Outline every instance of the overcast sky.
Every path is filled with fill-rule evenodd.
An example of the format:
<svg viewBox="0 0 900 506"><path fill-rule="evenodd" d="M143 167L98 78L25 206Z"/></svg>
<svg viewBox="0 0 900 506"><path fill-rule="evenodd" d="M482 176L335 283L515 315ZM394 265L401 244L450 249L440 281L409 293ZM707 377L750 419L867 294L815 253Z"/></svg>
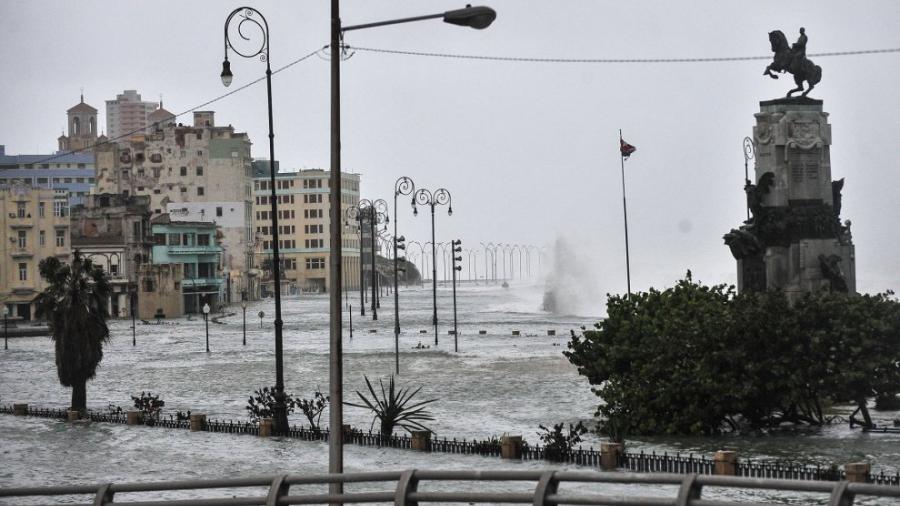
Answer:
<svg viewBox="0 0 900 506"><path fill-rule="evenodd" d="M438 215L438 242L458 237L470 248L480 241L548 245L560 234L587 251L600 293L625 291L625 275L618 128L638 150L626 164L633 289L668 286L690 269L701 281L735 283L735 263L721 237L744 218L742 138L750 135L759 101L783 96L793 84L788 75L777 81L761 75L768 62L637 64L495 62L358 52L342 65L343 169L361 173L363 197L392 199L394 181L404 174L426 188L446 187L453 195L454 216ZM8 154L51 153L65 124L65 110L76 103L82 86L86 101L100 110L100 125L105 128L105 102L126 89L137 89L147 101L163 96L165 108L178 114L226 92L219 79L223 53L222 26L229 11L242 4L218 1L0 1L0 111L0 140ZM478 31L431 21L348 33L346 42L353 46L413 51L524 57L597 58L667 58L770 55L767 32L780 28L793 43L801 25L807 29L809 53L900 47L900 2L894 1L567 1L489 0L499 15L490 29ZM833 127L833 178L846 177L842 217L853 221L859 291L900 290L900 142L900 52L872 55L812 58L823 68L823 79L811 96L823 99ZM329 63L315 56L274 76L275 152L283 170L329 167ZM266 1L251 3L269 19L273 68L280 67L328 43L329 1ZM268 157L265 86L261 83L205 108L216 110L216 121L250 133L256 157ZM344 25L431 13L464 6L464 2L347 0L341 4ZM399 223L408 239L430 240L428 215L413 216L404 202ZM235 88L264 74L260 61L231 57Z"/></svg>

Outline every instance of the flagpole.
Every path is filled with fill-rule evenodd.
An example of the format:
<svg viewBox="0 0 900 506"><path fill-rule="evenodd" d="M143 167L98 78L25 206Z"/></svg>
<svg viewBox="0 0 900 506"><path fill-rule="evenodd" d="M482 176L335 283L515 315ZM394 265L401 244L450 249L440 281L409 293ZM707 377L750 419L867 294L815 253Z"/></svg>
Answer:
<svg viewBox="0 0 900 506"><path fill-rule="evenodd" d="M631 294L630 285L630 268L629 245L628 237L627 214L624 168L624 153L622 153L621 147L623 142L622 131L620 128L620 156L622 180L623 198L623 205L624 227L625 237L626 259L627 291L629 298Z"/></svg>

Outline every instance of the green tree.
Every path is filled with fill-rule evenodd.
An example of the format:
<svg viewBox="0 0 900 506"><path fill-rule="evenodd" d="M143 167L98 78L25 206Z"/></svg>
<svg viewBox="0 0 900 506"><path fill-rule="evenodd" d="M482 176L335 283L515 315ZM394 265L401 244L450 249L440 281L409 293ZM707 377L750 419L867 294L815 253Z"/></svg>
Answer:
<svg viewBox="0 0 900 506"><path fill-rule="evenodd" d="M61 263L55 256L42 259L39 265L40 274L48 282L48 286L36 299L38 317L46 317L51 336L55 346L55 358L59 381L64 386L72 388L71 408L84 414L86 410L86 383L95 377L97 368L103 357L103 346L109 339L107 303L110 291L108 280L101 267L93 265L90 259L84 258L78 250L75 250L71 265Z"/></svg>

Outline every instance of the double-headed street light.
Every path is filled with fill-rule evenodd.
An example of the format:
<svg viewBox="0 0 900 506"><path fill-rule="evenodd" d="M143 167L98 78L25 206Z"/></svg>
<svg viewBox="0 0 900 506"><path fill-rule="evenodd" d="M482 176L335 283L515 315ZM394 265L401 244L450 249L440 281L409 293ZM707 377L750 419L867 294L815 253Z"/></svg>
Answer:
<svg viewBox="0 0 900 506"><path fill-rule="evenodd" d="M433 193L426 189L422 188L415 192L413 200L413 212L416 217L418 213L416 205L425 205L429 206L431 211L432 239L432 264L433 298L433 324L435 332L435 345L438 346L438 323L436 303L436 288L437 284L436 273L436 254L435 231L435 205L448 205L448 216L452 216L452 200L450 192L442 187Z"/></svg>
<svg viewBox="0 0 900 506"><path fill-rule="evenodd" d="M270 59L270 33L266 19L259 11L251 7L241 7L232 11L227 18L224 27L224 41L225 55L221 75L222 82L226 87L230 85L233 78L228 57L229 49L239 56L246 58L254 58L258 56L266 65L266 74L268 113L268 121L271 218L275 307L274 327L275 331L276 379L274 391L273 420L273 430L275 434L285 434L288 429L287 411L285 403L283 369L283 356L281 300L278 212L277 205L274 146L272 93ZM332 235L337 234L337 242L332 237L332 247L336 245L339 252L341 228L333 223L340 220L340 188L338 184L337 204L339 210L332 213ZM249 29L259 31L261 41L259 47L252 43L244 26ZM233 45L228 28L234 29L239 36L238 46Z"/></svg>
<svg viewBox="0 0 900 506"><path fill-rule="evenodd" d="M442 18L447 23L481 29L490 25L496 17L495 11L488 7L468 7L437 14L343 27L340 18L339 0L331 0L331 169L330 194L331 202L330 227L332 248L330 278L331 291L330 298L330 360L329 391L331 400L329 425L330 433L334 435L342 434L343 418L342 324L341 311L341 251L338 246L341 240L341 174L340 95L340 74L341 46L343 34L348 31L430 19ZM343 437L330 437L329 442L329 473L336 474L343 473ZM329 484L329 493L340 494L343 489L341 482Z"/></svg>

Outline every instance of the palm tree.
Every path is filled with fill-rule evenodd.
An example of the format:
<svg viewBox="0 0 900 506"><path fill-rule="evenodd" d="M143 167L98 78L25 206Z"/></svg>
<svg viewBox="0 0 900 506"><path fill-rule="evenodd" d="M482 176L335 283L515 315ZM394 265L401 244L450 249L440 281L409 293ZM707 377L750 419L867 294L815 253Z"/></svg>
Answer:
<svg viewBox="0 0 900 506"><path fill-rule="evenodd" d="M108 317L107 306L110 290L107 278L100 266L96 266L76 249L71 265L63 264L55 256L42 259L39 265L40 274L48 282L48 286L37 298L37 316L46 317L51 336L55 346L55 358L59 380L63 386L72 387L71 409L86 414L86 383L95 377L96 370L103 357L103 344L109 340L109 332L106 322Z"/></svg>

